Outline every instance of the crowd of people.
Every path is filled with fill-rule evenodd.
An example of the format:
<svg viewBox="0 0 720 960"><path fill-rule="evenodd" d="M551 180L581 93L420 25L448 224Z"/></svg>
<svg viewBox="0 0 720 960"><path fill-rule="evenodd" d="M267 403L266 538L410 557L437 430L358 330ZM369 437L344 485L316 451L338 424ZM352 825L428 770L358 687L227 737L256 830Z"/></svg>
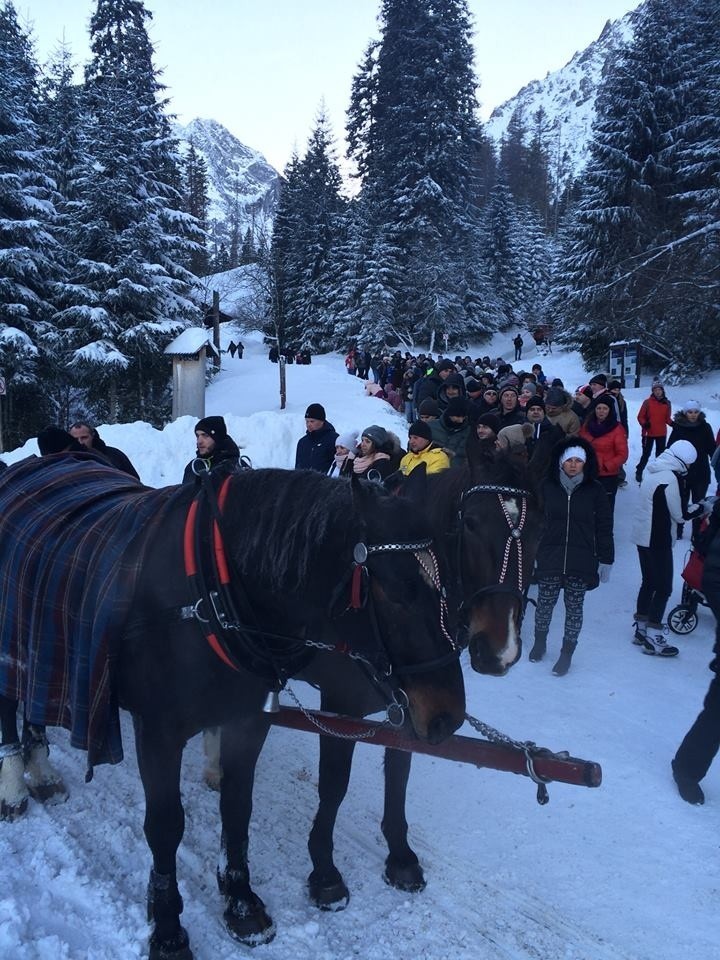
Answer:
<svg viewBox="0 0 720 960"><path fill-rule="evenodd" d="M614 514L617 491L625 485L630 427L621 383L600 372L571 392L560 379L549 379L539 362L522 371L501 359L369 353L353 347L344 359L347 372L366 381L366 393L404 414L407 424L407 440L375 422L360 430L337 432L320 402L310 403L305 412L305 432L296 443L295 468L313 470L335 478L354 477L381 482L396 472L406 476L422 464L428 474L455 469L501 450L531 460L540 442L552 452L542 488L544 523L534 575L538 591L530 662L542 662L547 652L554 609L562 592L565 609L561 646L551 671L559 677L568 674L582 630L585 593L609 581L614 560ZM709 607L720 616L720 506L706 496L714 473L715 487L720 484L720 437L709 424L699 402L689 399L674 413L662 381L655 380L637 415L641 438L641 456L634 473L640 496L629 534L637 549L640 581L631 640L647 655L673 659L680 650L667 642L663 620L673 587L673 544L691 522L693 544L709 558L703 583ZM712 682L701 714L672 761L673 773L682 797L693 804L704 802L700 783L720 745L720 622L719 618ZM199 486L204 471L231 471L248 466L221 416L207 416L195 425L196 453L185 468L182 482ZM51 425L37 437L41 455L88 450L112 466L137 478L137 472L123 451L105 445L94 426L79 420L68 431Z"/></svg>

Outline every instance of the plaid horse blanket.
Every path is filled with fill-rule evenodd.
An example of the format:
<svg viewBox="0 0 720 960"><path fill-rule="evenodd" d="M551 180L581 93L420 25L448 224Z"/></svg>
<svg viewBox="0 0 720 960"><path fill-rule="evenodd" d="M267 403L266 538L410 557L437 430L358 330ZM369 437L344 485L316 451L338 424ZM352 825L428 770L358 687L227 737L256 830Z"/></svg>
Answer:
<svg viewBox="0 0 720 960"><path fill-rule="evenodd" d="M30 723L67 727L73 745L88 751L88 763L119 762L123 757L118 708L113 686L113 663L133 597L145 546L161 525L174 496L182 488L149 489L88 453L67 453L23 460L0 474L0 694L23 701Z"/></svg>

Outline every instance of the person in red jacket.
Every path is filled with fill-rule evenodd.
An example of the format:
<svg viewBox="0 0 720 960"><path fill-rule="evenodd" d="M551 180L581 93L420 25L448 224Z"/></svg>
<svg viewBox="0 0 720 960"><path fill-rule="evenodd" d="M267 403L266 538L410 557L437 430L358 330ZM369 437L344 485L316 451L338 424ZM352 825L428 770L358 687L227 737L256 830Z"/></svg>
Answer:
<svg viewBox="0 0 720 960"><path fill-rule="evenodd" d="M606 491L613 517L616 493L618 488L620 471L628 456L628 448L627 437L622 426L618 421L614 402L609 394L599 396L592 411L586 418L578 435L590 443L596 455L598 480Z"/></svg>
<svg viewBox="0 0 720 960"><path fill-rule="evenodd" d="M662 381L656 380L652 384L651 395L642 403L637 417L642 429L642 456L636 468L636 479L638 483L642 482L642 475L652 452L653 444L655 445L655 455L659 456L664 450L666 446L667 427L673 425L671 404L665 393Z"/></svg>

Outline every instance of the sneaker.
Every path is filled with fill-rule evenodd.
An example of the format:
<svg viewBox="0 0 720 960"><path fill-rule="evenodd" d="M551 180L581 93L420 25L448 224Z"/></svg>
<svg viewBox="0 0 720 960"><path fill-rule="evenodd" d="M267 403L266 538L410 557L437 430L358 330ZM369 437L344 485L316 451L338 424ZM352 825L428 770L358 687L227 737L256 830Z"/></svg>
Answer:
<svg viewBox="0 0 720 960"><path fill-rule="evenodd" d="M636 645L644 645L647 635L647 621L643 621L635 620L634 625L634 634L632 642Z"/></svg>
<svg viewBox="0 0 720 960"><path fill-rule="evenodd" d="M677 656L679 652L679 648L668 644L662 633L648 632L643 639L642 652L649 655L657 655L663 657L672 657Z"/></svg>

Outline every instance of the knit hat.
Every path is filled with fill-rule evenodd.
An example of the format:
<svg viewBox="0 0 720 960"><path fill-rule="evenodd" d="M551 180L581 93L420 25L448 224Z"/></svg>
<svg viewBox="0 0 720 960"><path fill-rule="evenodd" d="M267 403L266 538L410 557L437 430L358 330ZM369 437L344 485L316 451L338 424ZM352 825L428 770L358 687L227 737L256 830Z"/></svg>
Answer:
<svg viewBox="0 0 720 960"><path fill-rule="evenodd" d="M652 383L651 388L659 387L663 389L664 391L664 384L661 379L657 378L655 378Z"/></svg>
<svg viewBox="0 0 720 960"><path fill-rule="evenodd" d="M484 425L490 428L496 436L499 432L501 428L501 422L500 417L492 413L485 413L478 418L476 425Z"/></svg>
<svg viewBox="0 0 720 960"><path fill-rule="evenodd" d="M599 374L595 375L589 380L589 384L598 384L607 387L607 376L603 373Z"/></svg>
<svg viewBox="0 0 720 960"><path fill-rule="evenodd" d="M452 373L445 379L445 387L452 386L456 387L462 390L466 389L465 385L465 381L461 374L457 373Z"/></svg>
<svg viewBox="0 0 720 960"><path fill-rule="evenodd" d="M529 399L526 405L526 411L533 407L538 407L545 410L545 402L542 397L536 395Z"/></svg>
<svg viewBox="0 0 720 960"><path fill-rule="evenodd" d="M614 379L608 382L608 390L613 391L611 390L618 389L622 389L622 385L620 380Z"/></svg>
<svg viewBox="0 0 720 960"><path fill-rule="evenodd" d="M563 406L566 402L567 398L564 390L558 387L552 387L546 392L545 403L555 407Z"/></svg>
<svg viewBox="0 0 720 960"><path fill-rule="evenodd" d="M341 446L351 451L355 451L358 444L358 433L354 430L343 432L335 439L335 446Z"/></svg>
<svg viewBox="0 0 720 960"><path fill-rule="evenodd" d="M449 400L445 410L446 415L449 417L465 417L468 413L468 404L466 399L462 397L456 397Z"/></svg>
<svg viewBox="0 0 720 960"><path fill-rule="evenodd" d="M370 440L379 451L387 444L389 439L387 431L382 426L376 425L372 425L362 431L362 437Z"/></svg>
<svg viewBox="0 0 720 960"><path fill-rule="evenodd" d="M435 371L439 373L445 370L448 370L452 372L456 372L456 369L454 363L448 359L444 359L439 361L435 367Z"/></svg>
<svg viewBox="0 0 720 960"><path fill-rule="evenodd" d="M85 448L65 430L56 426L52 425L45 428L37 435L37 441L41 456L58 453L70 450L81 452L85 451Z"/></svg>
<svg viewBox="0 0 720 960"><path fill-rule="evenodd" d="M699 412L701 411L701 407L698 401L690 399L684 402L682 406L682 412L686 413L694 411Z"/></svg>
<svg viewBox="0 0 720 960"><path fill-rule="evenodd" d="M215 440L221 440L227 437L227 429L223 416L210 416L201 419L195 426L195 432L202 432L210 436Z"/></svg>
<svg viewBox="0 0 720 960"><path fill-rule="evenodd" d="M511 392L518 396L518 390L516 386L510 383L504 383L499 389L499 397L502 397L503 394L507 392Z"/></svg>
<svg viewBox="0 0 720 960"><path fill-rule="evenodd" d="M438 418L440 415L440 410L437 401L434 399L429 397L422 401L418 409L419 415L434 417Z"/></svg>
<svg viewBox="0 0 720 960"><path fill-rule="evenodd" d="M307 408L304 416L307 419L313 419L322 421L326 421L326 413L324 407L319 403L311 403Z"/></svg>
<svg viewBox="0 0 720 960"><path fill-rule="evenodd" d="M560 455L559 460L560 467L566 461L571 458L575 458L581 460L584 464L588 458L585 449L580 446L571 446L564 449Z"/></svg>
<svg viewBox="0 0 720 960"><path fill-rule="evenodd" d="M468 394L473 393L483 393L483 386L480 382L473 378L469 378L466 382L466 390Z"/></svg>
<svg viewBox="0 0 720 960"><path fill-rule="evenodd" d="M685 470L695 462L697 458L697 451L694 445L689 440L681 439L674 442L666 451L670 453L681 463Z"/></svg>
<svg viewBox="0 0 720 960"><path fill-rule="evenodd" d="M419 420L412 423L408 431L408 436L417 436L430 441L432 440L432 433L428 424L423 421Z"/></svg>

